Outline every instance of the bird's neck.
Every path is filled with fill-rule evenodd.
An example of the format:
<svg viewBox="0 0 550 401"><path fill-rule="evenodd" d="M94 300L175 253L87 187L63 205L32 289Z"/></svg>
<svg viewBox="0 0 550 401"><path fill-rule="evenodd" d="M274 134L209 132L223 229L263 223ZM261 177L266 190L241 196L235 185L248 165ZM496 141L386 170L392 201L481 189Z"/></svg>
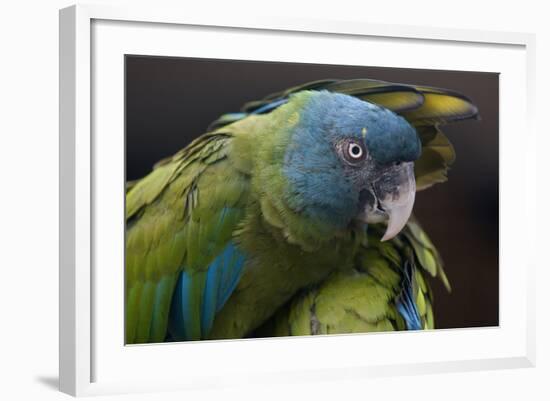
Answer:
<svg viewBox="0 0 550 401"><path fill-rule="evenodd" d="M302 98L283 106L265 116L256 116L254 122L256 135L247 141L248 152L252 155L251 177L254 196L263 219L273 228L280 231L289 242L300 246L307 251L319 249L337 236L346 235L346 229L327 220L318 217L308 216L302 211L293 209L289 198L288 183L283 167L288 148L292 145L292 131L300 121L300 110L307 98Z"/></svg>

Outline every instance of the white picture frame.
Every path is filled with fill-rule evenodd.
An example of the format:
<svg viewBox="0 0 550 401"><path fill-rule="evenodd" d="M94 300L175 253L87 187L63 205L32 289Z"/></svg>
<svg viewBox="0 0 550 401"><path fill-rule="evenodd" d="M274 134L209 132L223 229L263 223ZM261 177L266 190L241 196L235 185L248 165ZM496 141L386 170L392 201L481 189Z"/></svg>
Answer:
<svg viewBox="0 0 550 401"><path fill-rule="evenodd" d="M60 10L60 390L73 395L86 395L174 389L192 389L267 382L282 383L300 380L319 380L422 373L535 366L534 314L534 251L518 255L505 246L514 241L519 248L532 249L528 239L512 238L514 203L522 212L522 231L535 232L535 210L526 200L535 196L535 178L529 172L535 170L535 134L532 129L534 92L534 34L495 32L374 24L345 21L301 20L244 14L237 20L205 15L188 15L184 9L170 11L152 8L114 8L107 6L79 5ZM434 47L448 58L439 62L413 60L403 67L450 69L454 57L462 53L468 56L457 69L481 69L501 73L501 255L501 323L499 328L444 330L425 333L410 333L232 341L125 347L120 333L124 320L119 321L123 300L119 274L111 279L97 268L111 255L117 264L123 251L123 231L105 229L117 218L121 205L107 211L103 195L121 200L121 194L110 190L120 187L123 137L120 97L123 91L120 55L136 50L148 54L172 55L174 51L202 56L190 48L182 49L161 38L191 35L212 46L220 32L247 43L259 35L273 46L280 42L289 54L269 57L280 61L304 52L293 52L288 40L302 40L314 46L334 40L372 45L397 46L404 40L408 46L398 48L405 52L408 47ZM166 369L173 367L176 353L196 362L191 370L180 366L184 380L159 369L159 361L166 361ZM257 48L254 56L240 51L238 47L221 57L268 59ZM210 359L221 357L217 370L208 369L197 362L202 358ZM512 129L524 132L524 140L518 145L507 140ZM517 195L507 182L523 182L524 193ZM512 279L506 267L518 262L521 269ZM100 249L104 236L115 245L112 251ZM395 356L375 352L391 343ZM507 158L513 148L519 162L512 167ZM113 128L111 136L95 136L103 127ZM291 366L279 355L285 352L296 357ZM371 350L365 359L356 349ZM133 367L143 364L143 378ZM396 65L390 57L380 65ZM326 353L323 358L315 357L321 349ZM515 94L515 102L510 104L511 89ZM423 355L413 350L427 348ZM104 178L109 169L112 181ZM316 62L328 61L319 56Z"/></svg>

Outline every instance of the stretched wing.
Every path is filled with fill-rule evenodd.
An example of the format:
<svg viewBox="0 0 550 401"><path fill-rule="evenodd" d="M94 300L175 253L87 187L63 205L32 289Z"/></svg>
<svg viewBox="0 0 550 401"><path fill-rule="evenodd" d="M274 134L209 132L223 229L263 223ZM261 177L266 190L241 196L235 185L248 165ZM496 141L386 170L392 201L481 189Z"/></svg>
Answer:
<svg viewBox="0 0 550 401"><path fill-rule="evenodd" d="M447 171L454 160L454 149L443 133L441 127L446 124L467 119L478 118L478 110L469 98L457 92L439 88L393 83L378 80L364 79L342 80L328 79L308 83L294 87L269 95L263 99L246 103L238 113L230 113L222 116L210 125L211 130L230 124L252 114L263 114L268 113L286 102L292 94L305 90L324 90L351 95L387 108L404 117L417 129L423 145L422 157L415 163L415 173L417 181L417 189L422 190L434 184L446 181L447 177Z"/></svg>
<svg viewBox="0 0 550 401"><path fill-rule="evenodd" d="M359 252L353 269L335 272L318 286L298 294L254 335L263 336L313 335L318 334L359 333L381 331L434 329L431 289L426 280L427 275L439 276L448 288L448 282L444 274L440 257L423 230L413 220L399 236L388 242L378 242L381 234L369 235L367 247L362 248Z"/></svg>
<svg viewBox="0 0 550 401"><path fill-rule="evenodd" d="M243 214L243 208L248 192L248 178L234 167L231 152L232 135L228 133L210 133L202 136L174 156L158 163L150 174L130 187L126 197L126 343L165 342L169 328L171 340L197 339L205 336L211 326L216 313L223 305L235 287L243 267L245 257L239 249L233 233Z"/></svg>

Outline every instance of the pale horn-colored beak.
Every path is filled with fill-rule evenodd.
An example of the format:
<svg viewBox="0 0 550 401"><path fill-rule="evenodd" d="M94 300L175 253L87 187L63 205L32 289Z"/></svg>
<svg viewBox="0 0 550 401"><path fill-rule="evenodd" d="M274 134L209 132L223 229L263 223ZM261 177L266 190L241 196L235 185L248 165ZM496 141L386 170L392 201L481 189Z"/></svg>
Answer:
<svg viewBox="0 0 550 401"><path fill-rule="evenodd" d="M402 165L392 181L395 183L392 189L388 188L389 181L384 182L386 188L381 188L380 194L384 194L384 198L379 200L380 204L380 208L384 211L388 218L387 227L386 232L380 241L386 241L391 239L399 233L407 223L412 212L415 199L416 185L414 175L414 164L410 162Z"/></svg>
<svg viewBox="0 0 550 401"><path fill-rule="evenodd" d="M357 219L368 224L375 224L387 222L387 227L381 241L386 241L391 239L397 235L407 223L411 214L415 200L416 186L414 175L414 162L408 162L393 166L384 171L379 178L360 194L360 198L365 205Z"/></svg>

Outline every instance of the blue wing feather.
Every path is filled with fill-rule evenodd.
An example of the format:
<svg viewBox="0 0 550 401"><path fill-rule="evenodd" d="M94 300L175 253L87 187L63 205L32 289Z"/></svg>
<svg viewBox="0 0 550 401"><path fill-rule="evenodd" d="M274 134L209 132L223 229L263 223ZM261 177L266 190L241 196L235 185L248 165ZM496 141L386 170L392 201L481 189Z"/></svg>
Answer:
<svg viewBox="0 0 550 401"><path fill-rule="evenodd" d="M186 273L182 272L178 278L175 290L172 299L169 318L169 335L172 340L181 340L185 338L185 329L183 308L184 288L184 284Z"/></svg>
<svg viewBox="0 0 550 401"><path fill-rule="evenodd" d="M408 330L421 330L422 326L419 312L414 300L412 280L412 271L413 267L408 263L407 263L404 270L404 277L402 287L402 291L396 306L398 311L405 321Z"/></svg>
<svg viewBox="0 0 550 401"><path fill-rule="evenodd" d="M235 289L237 285L241 275L245 260L244 255L236 248L234 244L230 242L224 252L224 267L222 270L223 278L221 284L218 288L216 311L217 313L223 307Z"/></svg>
<svg viewBox="0 0 550 401"><path fill-rule="evenodd" d="M205 279L203 294L200 307L200 328L201 338L206 338L211 329L216 315L225 304L235 289L241 277L245 261L245 255L235 246L234 242L229 242L222 252L212 261L204 275L190 274L184 270L180 275L172 301L172 305L170 313L170 336L172 340L186 340L193 339L197 328L192 326L192 319L186 319L186 316L191 316L196 305L193 305L189 294L194 280Z"/></svg>
<svg viewBox="0 0 550 401"><path fill-rule="evenodd" d="M271 111L288 102L288 98L281 98L283 99L278 99L264 105L252 111L251 114L262 114L267 113Z"/></svg>

